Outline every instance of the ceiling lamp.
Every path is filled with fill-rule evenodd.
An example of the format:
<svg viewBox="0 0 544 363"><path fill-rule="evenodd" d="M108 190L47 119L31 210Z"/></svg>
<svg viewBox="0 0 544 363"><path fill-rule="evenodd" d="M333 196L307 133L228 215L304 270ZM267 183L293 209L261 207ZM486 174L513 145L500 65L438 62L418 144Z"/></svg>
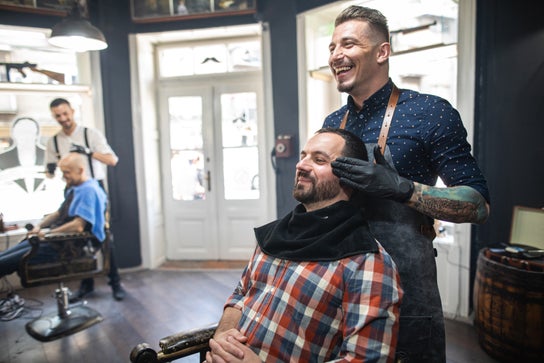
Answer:
<svg viewBox="0 0 544 363"><path fill-rule="evenodd" d="M102 32L82 16L79 1L76 0L72 9L66 18L53 27L51 35L48 42L55 46L80 52L100 50L107 48L106 40Z"/></svg>

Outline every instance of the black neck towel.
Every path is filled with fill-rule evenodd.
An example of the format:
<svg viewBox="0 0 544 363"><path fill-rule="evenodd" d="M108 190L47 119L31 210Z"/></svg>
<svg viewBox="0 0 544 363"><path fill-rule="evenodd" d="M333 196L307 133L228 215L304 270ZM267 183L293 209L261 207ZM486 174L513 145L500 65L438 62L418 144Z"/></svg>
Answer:
<svg viewBox="0 0 544 363"><path fill-rule="evenodd" d="M299 204L292 212L283 218L254 229L258 244L263 252L274 257L295 261L333 261L358 254L369 253L376 253L378 249L376 242L370 231L367 223L364 219L360 208L347 201L340 201L330 206L311 212L307 212L303 205Z"/></svg>

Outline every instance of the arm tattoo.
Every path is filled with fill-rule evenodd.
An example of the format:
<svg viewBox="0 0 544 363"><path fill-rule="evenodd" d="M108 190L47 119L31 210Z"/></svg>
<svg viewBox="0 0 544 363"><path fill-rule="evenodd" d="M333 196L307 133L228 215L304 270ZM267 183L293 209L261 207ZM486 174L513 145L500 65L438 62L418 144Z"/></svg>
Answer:
<svg viewBox="0 0 544 363"><path fill-rule="evenodd" d="M414 192L410 200L407 204L418 211L431 217L437 219L457 223L474 223L479 224L484 223L488 216L488 208L485 200L479 192L472 188L467 186L460 186L444 188L438 188L418 183L414 183Z"/></svg>

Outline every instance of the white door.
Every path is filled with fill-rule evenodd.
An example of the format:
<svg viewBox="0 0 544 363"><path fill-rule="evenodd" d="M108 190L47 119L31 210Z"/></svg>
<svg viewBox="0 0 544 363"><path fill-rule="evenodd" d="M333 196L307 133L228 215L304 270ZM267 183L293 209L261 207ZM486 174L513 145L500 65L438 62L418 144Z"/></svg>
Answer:
<svg viewBox="0 0 544 363"><path fill-rule="evenodd" d="M266 188L264 175L265 153L259 145L264 145L262 101L260 83L256 81L247 82L248 76L233 76L235 77L205 78L194 83L176 82L162 86L160 91L161 119L161 149L164 211L167 241L167 258L172 260L247 259L255 247L253 228L269 221L263 190Z"/></svg>

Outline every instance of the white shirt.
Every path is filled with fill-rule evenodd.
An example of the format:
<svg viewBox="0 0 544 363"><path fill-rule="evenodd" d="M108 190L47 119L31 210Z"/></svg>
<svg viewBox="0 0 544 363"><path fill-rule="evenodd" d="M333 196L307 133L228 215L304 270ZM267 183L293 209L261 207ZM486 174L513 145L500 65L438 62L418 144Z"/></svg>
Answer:
<svg viewBox="0 0 544 363"><path fill-rule="evenodd" d="M84 129L87 128L87 134L88 146L92 151L107 154L112 154L117 161L119 159L108 143L104 135L96 129L77 125L71 136L66 135L62 129L56 134L57 138L58 150L61 158L68 154L73 143L86 147ZM55 148L54 137L51 137L47 142L45 158L45 164L58 162L59 159ZM106 165L96 159L92 159L92 163L94 178L98 180L104 180L106 176ZM87 164L86 169L87 175L92 176L88 163Z"/></svg>

